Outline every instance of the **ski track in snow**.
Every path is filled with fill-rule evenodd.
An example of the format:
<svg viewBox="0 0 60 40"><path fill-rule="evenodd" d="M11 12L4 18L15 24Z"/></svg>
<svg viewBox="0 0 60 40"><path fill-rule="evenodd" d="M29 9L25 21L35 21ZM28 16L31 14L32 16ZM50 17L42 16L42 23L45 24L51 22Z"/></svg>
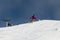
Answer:
<svg viewBox="0 0 60 40"><path fill-rule="evenodd" d="M42 21L37 21L32 23L28 23L19 25L11 26L13 27L0 28L0 40L60 40L60 21L50 20L40 20Z"/></svg>

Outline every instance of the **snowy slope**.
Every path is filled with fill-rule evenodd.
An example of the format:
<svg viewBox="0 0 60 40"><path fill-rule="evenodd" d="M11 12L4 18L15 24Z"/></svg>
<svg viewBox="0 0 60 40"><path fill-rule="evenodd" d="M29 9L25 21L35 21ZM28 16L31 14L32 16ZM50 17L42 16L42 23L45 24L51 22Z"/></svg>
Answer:
<svg viewBox="0 0 60 40"><path fill-rule="evenodd" d="M22 24L10 27L2 28L0 28L0 40L60 40L60 21L48 20L40 20L42 21L38 21L31 23Z"/></svg>

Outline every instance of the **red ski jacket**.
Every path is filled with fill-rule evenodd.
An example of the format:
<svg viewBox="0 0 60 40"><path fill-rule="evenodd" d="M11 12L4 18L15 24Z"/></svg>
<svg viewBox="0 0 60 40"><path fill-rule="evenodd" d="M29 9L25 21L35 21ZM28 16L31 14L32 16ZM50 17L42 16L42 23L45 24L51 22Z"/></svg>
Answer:
<svg viewBox="0 0 60 40"><path fill-rule="evenodd" d="M30 17L33 19L36 19L36 17L34 16Z"/></svg>

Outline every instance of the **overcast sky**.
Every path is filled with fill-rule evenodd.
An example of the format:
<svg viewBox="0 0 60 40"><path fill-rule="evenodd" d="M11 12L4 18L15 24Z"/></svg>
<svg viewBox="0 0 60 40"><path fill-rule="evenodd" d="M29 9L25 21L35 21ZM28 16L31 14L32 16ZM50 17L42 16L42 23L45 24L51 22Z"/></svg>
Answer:
<svg viewBox="0 0 60 40"><path fill-rule="evenodd" d="M15 24L19 24L23 23L28 22L30 17L34 14L35 14L38 20L41 19L50 19L54 20L52 19L56 20L60 20L60 0L0 0L0 26L5 26L5 22L1 21L4 19L8 19L7 18L11 19L10 23Z"/></svg>

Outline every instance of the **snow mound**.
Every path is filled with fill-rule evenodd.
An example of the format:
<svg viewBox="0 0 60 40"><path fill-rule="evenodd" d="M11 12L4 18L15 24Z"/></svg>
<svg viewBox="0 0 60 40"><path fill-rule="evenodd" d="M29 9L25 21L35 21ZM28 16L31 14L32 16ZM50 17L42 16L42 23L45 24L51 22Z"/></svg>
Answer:
<svg viewBox="0 0 60 40"><path fill-rule="evenodd" d="M37 22L23 24L10 27L2 28L0 28L0 40L60 40L60 21L50 20L42 20L40 21L35 21Z"/></svg>

